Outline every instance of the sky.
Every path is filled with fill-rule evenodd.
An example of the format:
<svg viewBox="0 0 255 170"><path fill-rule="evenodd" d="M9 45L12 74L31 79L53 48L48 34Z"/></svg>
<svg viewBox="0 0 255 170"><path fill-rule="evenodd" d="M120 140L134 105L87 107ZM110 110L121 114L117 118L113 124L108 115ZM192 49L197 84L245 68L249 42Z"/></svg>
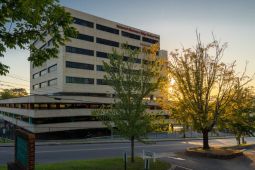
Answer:
<svg viewBox="0 0 255 170"><path fill-rule="evenodd" d="M204 43L212 42L212 33L215 35L216 39L221 41L222 43L227 42L228 46L224 54L223 62L230 63L236 60L237 69L240 73L244 70L246 61L248 63L247 74L252 75L255 71L255 0L190 0L59 0L62 5L117 22L161 35L160 40L161 49L165 49L169 52L183 47L187 48L194 47L196 40L196 29L201 34L201 38ZM10 66L10 74L5 77L1 76L0 81L4 81L9 82L9 87L0 84L0 88L8 88L13 86L22 87L28 87L29 83L29 62L26 60L30 52L18 49L13 50L7 50L4 58L0 59L0 61ZM255 81L252 83L255 85Z"/></svg>

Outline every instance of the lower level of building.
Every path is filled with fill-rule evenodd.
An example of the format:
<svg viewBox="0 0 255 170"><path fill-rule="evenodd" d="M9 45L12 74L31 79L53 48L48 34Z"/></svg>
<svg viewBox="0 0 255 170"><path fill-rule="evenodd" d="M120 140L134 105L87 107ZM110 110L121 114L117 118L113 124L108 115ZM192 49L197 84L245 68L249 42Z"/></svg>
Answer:
<svg viewBox="0 0 255 170"><path fill-rule="evenodd" d="M29 96L4 100L0 100L0 117L4 122L4 128L11 130L14 128L22 128L37 135L37 139L54 139L77 138L84 138L102 136L107 136L112 134L112 131L107 128L102 121L92 114L95 109L98 109L104 106L110 105L114 102L112 97L107 96L105 97L83 96L57 96L36 95L32 96ZM152 101L148 101L147 109L151 114L155 114L163 120L165 121L166 129L169 125L169 116L163 112L157 104Z"/></svg>

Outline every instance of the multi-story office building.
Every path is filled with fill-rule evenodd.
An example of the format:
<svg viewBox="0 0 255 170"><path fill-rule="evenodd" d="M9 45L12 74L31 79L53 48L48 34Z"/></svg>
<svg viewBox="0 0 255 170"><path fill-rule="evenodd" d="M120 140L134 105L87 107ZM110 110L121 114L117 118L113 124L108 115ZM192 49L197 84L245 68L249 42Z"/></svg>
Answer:
<svg viewBox="0 0 255 170"><path fill-rule="evenodd" d="M58 58L49 60L40 67L36 67L30 66L30 88L33 95L25 97L0 101L0 112L3 119L11 123L22 127L35 133L44 133L62 131L66 131L82 129L98 129L105 128L101 122L91 115L92 110L99 107L103 104L109 104L113 103L114 92L112 88L106 84L103 78L105 73L103 69L102 61L108 61L108 55L112 53L113 48L121 52L121 44L128 44L129 49L136 49L140 50L144 47L148 47L155 43L160 43L160 36L152 33L98 17L72 9L66 8L66 10L70 12L74 18L74 26L79 32L77 37L72 39L63 46L59 47L59 53ZM50 36L46 34L48 42L44 43L38 41L34 42L37 48L48 48L52 45ZM148 109L157 110L160 109L152 100L148 104ZM163 50L159 50L158 56L167 59L167 52ZM137 60L137 66L141 63L143 56L142 53Z"/></svg>

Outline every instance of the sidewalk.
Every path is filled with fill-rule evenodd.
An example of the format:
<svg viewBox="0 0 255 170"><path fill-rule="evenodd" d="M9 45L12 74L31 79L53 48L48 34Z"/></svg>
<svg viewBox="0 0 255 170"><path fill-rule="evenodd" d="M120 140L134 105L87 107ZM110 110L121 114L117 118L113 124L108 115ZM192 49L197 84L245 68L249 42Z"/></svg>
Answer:
<svg viewBox="0 0 255 170"><path fill-rule="evenodd" d="M124 139L80 139L78 140L53 140L41 141L37 141L35 145L38 146L43 146L60 145L69 145L88 144L94 144L113 143L128 143L131 141ZM147 139L143 140L144 143L147 144L154 144L157 142L177 141L181 141L198 140L202 140L202 138L165 138L161 139ZM0 147L13 147L14 145L14 143L0 143ZM226 139L235 137L233 136L227 136L225 137L210 137L210 141L212 139ZM137 142L141 142L142 141L137 141Z"/></svg>

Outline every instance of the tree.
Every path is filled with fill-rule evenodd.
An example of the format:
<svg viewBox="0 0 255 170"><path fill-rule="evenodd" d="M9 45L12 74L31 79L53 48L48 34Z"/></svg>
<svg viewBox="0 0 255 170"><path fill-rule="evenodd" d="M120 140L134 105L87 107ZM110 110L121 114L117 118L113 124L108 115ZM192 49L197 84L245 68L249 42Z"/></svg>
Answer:
<svg viewBox="0 0 255 170"><path fill-rule="evenodd" d="M244 136L254 136L255 128L255 98L253 92L253 88L251 87L242 87L236 86L235 89L236 96L233 100L232 105L224 115L220 118L220 122L219 124L222 129L225 129L234 134L235 134L236 140L238 145L242 144L241 143L241 136L243 145L245 143L244 138Z"/></svg>
<svg viewBox="0 0 255 170"><path fill-rule="evenodd" d="M23 88L14 88L12 89L5 89L1 92L0 93L0 99L6 99L18 97L26 96L28 95L27 91Z"/></svg>
<svg viewBox="0 0 255 170"><path fill-rule="evenodd" d="M181 132L183 133L183 138L186 138L186 131L191 127L191 123L190 119L187 115L186 107L185 109L183 106L184 105L178 105L178 102L168 100L171 98L170 96L172 92L173 88L172 90L171 86L173 82L170 78L170 82L165 83L161 89L160 90L161 94L165 94L160 96L162 96L162 97L158 99L158 102L166 112L168 112L170 116L170 119L175 122L175 124L182 126ZM172 104L169 104L170 103Z"/></svg>
<svg viewBox="0 0 255 170"><path fill-rule="evenodd" d="M146 53L140 65L136 63L138 59L140 52L136 50L124 49L124 53L118 53L115 49L112 55L109 56L110 60L109 63L103 62L104 67L106 74L104 77L106 82L112 87L116 94L116 98L113 105L109 108L103 108L96 111L96 115L105 118L103 121L106 126L111 129L115 127L120 134L131 141L131 161L134 162L134 143L135 139L139 140L149 132L153 129L152 117L146 109L146 102L144 98L150 95L159 87L161 83L164 79L164 77L161 73L164 65L164 61L160 59L155 55L158 50L158 46L154 45L149 49L148 48L149 53Z"/></svg>
<svg viewBox="0 0 255 170"><path fill-rule="evenodd" d="M235 62L230 64L226 64L221 61L225 49L227 44L222 44L214 39L213 42L206 45L202 44L199 34L197 32L197 43L195 49L182 49L182 51L176 50L171 52L168 72L170 77L176 82L171 85L172 91L169 97L168 104L170 108L175 109L175 107L180 108L185 108L183 112L191 121L193 129L203 134L203 149L209 149L208 133L213 130L218 121L220 115L224 114L226 108L230 107L232 99L237 95L233 91L233 89L237 83L235 71ZM243 87L243 84L239 85Z"/></svg>
<svg viewBox="0 0 255 170"><path fill-rule="evenodd" d="M2 0L0 7L0 57L4 57L4 53L7 48L12 49L18 47L22 49L26 49L30 50L30 55L28 59L35 66L39 66L47 60L51 58L57 58L58 50L59 45L63 45L65 41L69 40L68 36L69 37L75 36L77 33L74 27L71 26L72 22L72 18L69 12L65 12L64 8L59 5L57 0ZM36 48L34 43L31 43L37 40L46 43L46 35L50 35L53 46L52 48ZM9 67L6 65L0 62L0 75L5 75L8 73Z"/></svg>

